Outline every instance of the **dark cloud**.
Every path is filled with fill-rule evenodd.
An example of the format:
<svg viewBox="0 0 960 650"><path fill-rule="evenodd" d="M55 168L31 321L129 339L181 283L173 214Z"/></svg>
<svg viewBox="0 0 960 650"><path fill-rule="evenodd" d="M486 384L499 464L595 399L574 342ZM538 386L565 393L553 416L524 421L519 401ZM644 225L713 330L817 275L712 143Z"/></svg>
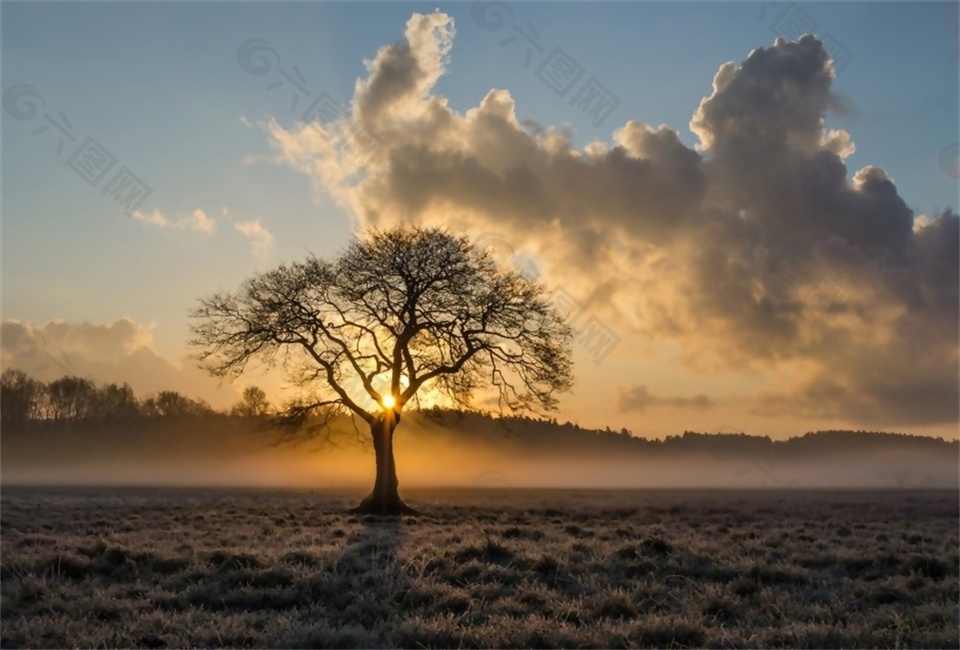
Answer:
<svg viewBox="0 0 960 650"><path fill-rule="evenodd" d="M713 406L713 401L704 394L688 397L665 397L652 394L646 385L640 385L621 390L619 398L619 408L621 412L638 411L644 411L651 408L665 407L707 409Z"/></svg>

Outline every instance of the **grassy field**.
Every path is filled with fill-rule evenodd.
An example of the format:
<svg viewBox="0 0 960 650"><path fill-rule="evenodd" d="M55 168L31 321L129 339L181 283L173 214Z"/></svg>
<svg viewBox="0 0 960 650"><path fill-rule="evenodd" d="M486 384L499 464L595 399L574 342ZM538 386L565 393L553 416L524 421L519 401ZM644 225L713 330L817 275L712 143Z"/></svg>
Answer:
<svg viewBox="0 0 960 650"><path fill-rule="evenodd" d="M406 491L407 501L423 515L398 521L356 517L343 512L361 495L329 492L145 490L8 490L2 492L2 607L2 647L585 647L959 647L958 493L954 492L536 491L530 490Z"/></svg>

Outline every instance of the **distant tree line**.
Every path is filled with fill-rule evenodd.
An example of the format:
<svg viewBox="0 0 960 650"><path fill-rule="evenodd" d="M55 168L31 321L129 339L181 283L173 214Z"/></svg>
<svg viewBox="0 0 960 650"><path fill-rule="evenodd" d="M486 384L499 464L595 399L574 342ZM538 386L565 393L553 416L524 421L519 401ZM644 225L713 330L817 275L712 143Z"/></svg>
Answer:
<svg viewBox="0 0 960 650"><path fill-rule="evenodd" d="M256 386L246 388L240 401L227 411L215 410L205 400L189 398L175 391L164 391L139 399L129 384L104 383L99 385L89 379L73 376L65 376L48 383L30 377L21 370L7 369L0 376L0 422L7 424L41 421L70 422L123 422L135 419L216 416L229 416L255 418L269 415L273 409L264 391Z"/></svg>
<svg viewBox="0 0 960 650"><path fill-rule="evenodd" d="M817 431L783 440L740 432L706 433L688 431L659 440L637 436L625 428L619 430L586 428L569 421L560 424L557 419L522 415L501 417L487 411L432 407L419 410L422 415L443 426L445 432L454 431L460 443L467 440L484 441L490 434L499 435L518 444L556 449L567 447L601 451L610 449L673 453L704 453L713 456L766 456L777 453L794 455L836 453L852 449L901 449L905 446L935 450L949 446L955 454L960 443L932 437L897 433L842 430ZM8 369L0 375L0 423L58 422L63 423L120 423L167 418L208 417L263 419L276 414L264 391L256 386L247 387L238 402L229 409L217 410L204 401L187 397L175 391L164 391L139 399L128 384L105 383L98 385L88 379L68 375L48 383L36 380L20 370Z"/></svg>
<svg viewBox="0 0 960 650"><path fill-rule="evenodd" d="M854 449L883 449L898 450L905 447L933 450L951 448L955 454L960 444L957 440L947 441L939 437L865 430L839 430L813 431L778 441L766 435L737 432L718 432L710 433L686 431L679 435L668 435L662 439L651 439L637 436L624 427L617 432L608 426L603 429L583 427L570 421L559 423L555 417L551 419L522 416L512 416L494 419L506 439L524 445L549 447L553 449L582 446L596 451L605 449L640 450L673 453L703 453L714 457L767 456L772 453L809 454L836 453ZM470 438L483 439L488 435L488 423L492 417L490 413L481 411L469 412L433 408L424 410L435 422L457 430L458 439Z"/></svg>

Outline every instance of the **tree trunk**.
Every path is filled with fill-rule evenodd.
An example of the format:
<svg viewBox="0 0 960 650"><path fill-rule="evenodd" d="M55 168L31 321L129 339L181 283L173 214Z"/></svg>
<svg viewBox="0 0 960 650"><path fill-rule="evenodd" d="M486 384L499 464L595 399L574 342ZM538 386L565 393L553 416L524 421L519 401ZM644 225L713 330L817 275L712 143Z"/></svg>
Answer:
<svg viewBox="0 0 960 650"><path fill-rule="evenodd" d="M364 514L396 515L405 514L416 514L415 510L403 503L398 494L398 482L393 450L393 436L400 416L391 413L377 419L371 427L376 459L376 478L373 490L352 512Z"/></svg>

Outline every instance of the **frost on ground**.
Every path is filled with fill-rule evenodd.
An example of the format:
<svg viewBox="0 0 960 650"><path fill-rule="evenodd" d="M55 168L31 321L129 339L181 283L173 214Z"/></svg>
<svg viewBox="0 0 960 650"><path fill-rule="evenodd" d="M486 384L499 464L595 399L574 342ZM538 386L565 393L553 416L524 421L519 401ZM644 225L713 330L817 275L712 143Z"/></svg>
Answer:
<svg viewBox="0 0 960 650"><path fill-rule="evenodd" d="M333 492L3 489L0 528L2 647L694 647L958 647L959 566L957 492L509 491L505 490L407 491L404 496L423 516L396 521L345 514L359 495Z"/></svg>

